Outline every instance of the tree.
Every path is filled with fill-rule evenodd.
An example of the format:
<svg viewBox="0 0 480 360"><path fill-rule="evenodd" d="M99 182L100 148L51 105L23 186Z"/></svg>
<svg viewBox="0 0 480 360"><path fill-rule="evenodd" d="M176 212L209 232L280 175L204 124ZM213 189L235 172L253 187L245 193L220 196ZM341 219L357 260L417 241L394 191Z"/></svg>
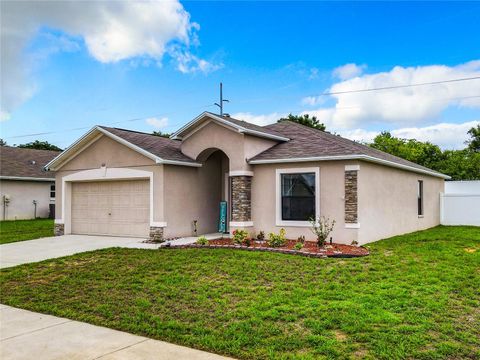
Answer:
<svg viewBox="0 0 480 360"><path fill-rule="evenodd" d="M472 127L467 133L471 136L471 140L466 141L467 146L468 144L468 149L474 152L480 152L480 124L475 127Z"/></svg>
<svg viewBox="0 0 480 360"><path fill-rule="evenodd" d="M154 131L153 130L152 135L166 138L168 138L172 135L169 133L164 133L160 131Z"/></svg>
<svg viewBox="0 0 480 360"><path fill-rule="evenodd" d="M25 148L43 150L47 150L62 151L62 149L46 141L42 141L36 140L34 142L18 145L17 147L21 148Z"/></svg>
<svg viewBox="0 0 480 360"><path fill-rule="evenodd" d="M1 139L0 140L0 146L6 146L7 144L7 142L5 140Z"/></svg>
<svg viewBox="0 0 480 360"><path fill-rule="evenodd" d="M394 137L388 132L383 132L375 137L373 143L369 144L372 147L377 149L416 163L427 167L432 168L442 159L442 151L438 146L428 142L421 142L414 139L403 139Z"/></svg>
<svg viewBox="0 0 480 360"><path fill-rule="evenodd" d="M393 136L388 132L383 132L379 135L375 137L373 143L367 145L377 149L405 159L439 172L452 176L452 180L480 180L480 151L475 150L475 145L471 145L475 138L477 128L468 132L473 138L467 149L459 150L448 150L442 151L438 146L428 142L423 142L413 139L407 139L397 138Z"/></svg>
<svg viewBox="0 0 480 360"><path fill-rule="evenodd" d="M293 115L290 113L287 118L282 118L277 121L278 122L286 121L290 121L298 123L318 130L324 131L326 130L326 126L322 123L320 123L316 117L317 116L314 116L310 117L309 114L299 115Z"/></svg>

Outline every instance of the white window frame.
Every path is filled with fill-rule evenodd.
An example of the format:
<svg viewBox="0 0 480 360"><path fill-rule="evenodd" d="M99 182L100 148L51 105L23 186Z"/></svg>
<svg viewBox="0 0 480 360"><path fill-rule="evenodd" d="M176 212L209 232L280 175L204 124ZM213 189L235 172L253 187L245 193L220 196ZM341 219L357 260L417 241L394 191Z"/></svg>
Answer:
<svg viewBox="0 0 480 360"><path fill-rule="evenodd" d="M52 184L50 184L50 201L54 201L56 197L56 188L56 184L54 183ZM54 186L55 188L52 192L52 190L52 186ZM51 196L51 195L53 191L54 194L54 197Z"/></svg>
<svg viewBox="0 0 480 360"><path fill-rule="evenodd" d="M320 174L319 167L311 167L309 168L292 168L276 169L276 226L282 226L289 227L287 226L298 227L310 227L311 223L308 221L303 221L283 220L282 217L281 184L281 174L304 173L315 173L315 218L317 219L320 214Z"/></svg>

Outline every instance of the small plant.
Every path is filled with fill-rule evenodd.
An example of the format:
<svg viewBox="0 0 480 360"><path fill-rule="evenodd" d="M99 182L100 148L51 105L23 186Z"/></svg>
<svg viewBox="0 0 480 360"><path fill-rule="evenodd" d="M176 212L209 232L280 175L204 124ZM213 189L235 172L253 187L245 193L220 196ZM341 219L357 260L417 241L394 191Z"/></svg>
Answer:
<svg viewBox="0 0 480 360"><path fill-rule="evenodd" d="M302 249L304 246L305 245L301 242L297 242L296 244L295 242L294 249L298 251Z"/></svg>
<svg viewBox="0 0 480 360"><path fill-rule="evenodd" d="M197 244L202 245L208 245L208 239L204 236L200 236L196 241Z"/></svg>
<svg viewBox="0 0 480 360"><path fill-rule="evenodd" d="M244 240L243 244L248 247L251 245L251 239L252 238L248 237Z"/></svg>
<svg viewBox="0 0 480 360"><path fill-rule="evenodd" d="M281 228L279 234L271 233L269 233L269 238L267 242L268 246L273 247L280 247L284 245L285 245L286 239L285 237L286 233L285 229Z"/></svg>
<svg viewBox="0 0 480 360"><path fill-rule="evenodd" d="M297 243L299 243L304 244L305 242L305 236L303 235L299 236L297 239Z"/></svg>
<svg viewBox="0 0 480 360"><path fill-rule="evenodd" d="M357 240L353 240L351 243L351 245L356 246L358 246L358 241Z"/></svg>
<svg viewBox="0 0 480 360"><path fill-rule="evenodd" d="M245 230L241 230L237 229L233 231L233 242L238 245L242 245L244 243L248 236L248 232Z"/></svg>
<svg viewBox="0 0 480 360"><path fill-rule="evenodd" d="M319 247L323 247L327 238L333 229L335 224L335 220L330 221L328 217L323 216L316 219L314 218L311 219L310 222L312 224L311 231L316 235L317 239L317 243Z"/></svg>
<svg viewBox="0 0 480 360"><path fill-rule="evenodd" d="M264 231L260 231L258 235L257 236L257 240L260 241L264 241L265 239L265 235Z"/></svg>

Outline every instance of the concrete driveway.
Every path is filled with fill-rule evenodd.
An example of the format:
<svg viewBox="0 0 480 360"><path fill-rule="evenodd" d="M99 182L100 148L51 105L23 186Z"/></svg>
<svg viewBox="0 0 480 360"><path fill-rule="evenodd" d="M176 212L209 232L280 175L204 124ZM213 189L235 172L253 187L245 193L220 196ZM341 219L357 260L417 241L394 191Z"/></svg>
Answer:
<svg viewBox="0 0 480 360"><path fill-rule="evenodd" d="M189 360L220 360L228 358L217 355L127 333L67 319L37 313L2 305L0 305L0 356L1 360L44 359L119 359L127 360L153 359L164 360L168 359Z"/></svg>
<svg viewBox="0 0 480 360"><path fill-rule="evenodd" d="M112 247L140 248L147 249L155 249L159 247L159 244L152 244L142 243L146 239L99 236L73 235L63 235L65 236L51 237L38 239L5 244L0 246L0 268L4 268L32 262L36 262L48 259L72 255L77 253Z"/></svg>

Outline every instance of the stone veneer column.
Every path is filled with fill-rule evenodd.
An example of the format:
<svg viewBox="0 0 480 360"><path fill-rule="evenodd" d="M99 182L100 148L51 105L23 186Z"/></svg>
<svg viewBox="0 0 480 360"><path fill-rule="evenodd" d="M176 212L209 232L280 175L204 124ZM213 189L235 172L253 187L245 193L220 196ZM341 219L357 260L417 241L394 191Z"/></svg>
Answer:
<svg viewBox="0 0 480 360"><path fill-rule="evenodd" d="M232 200L231 209L232 212L231 217L231 222L251 222L251 194L252 176L247 176L243 175L241 176L231 176L231 202Z"/></svg>
<svg viewBox="0 0 480 360"><path fill-rule="evenodd" d="M155 242L157 243L161 243L165 241L163 236L164 234L164 229L165 228L161 227L150 226L149 241Z"/></svg>
<svg viewBox="0 0 480 360"><path fill-rule="evenodd" d="M345 224L356 224L358 221L358 196L357 192L358 174L358 170L347 170L346 168L345 173Z"/></svg>
<svg viewBox="0 0 480 360"><path fill-rule="evenodd" d="M60 236L64 235L64 224L56 223L54 225L54 236Z"/></svg>

